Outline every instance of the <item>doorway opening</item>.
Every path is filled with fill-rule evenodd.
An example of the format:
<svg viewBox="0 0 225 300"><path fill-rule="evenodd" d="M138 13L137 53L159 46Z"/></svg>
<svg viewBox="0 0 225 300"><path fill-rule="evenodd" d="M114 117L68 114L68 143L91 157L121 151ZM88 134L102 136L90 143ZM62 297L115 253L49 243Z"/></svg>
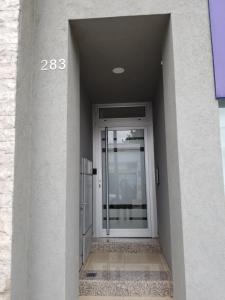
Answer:
<svg viewBox="0 0 225 300"><path fill-rule="evenodd" d="M76 68L79 68L80 88L80 158L81 162L80 225L80 268L94 265L87 263L90 251L95 253L97 248L102 253L102 260L111 249L122 249L134 248L142 254L148 252L149 265L155 256L149 253L157 252L157 259L161 260L161 250L168 264L171 268L170 218L167 170L166 134L165 117L164 86L167 79L163 69L164 60L169 59L166 41L168 33L169 15L123 17L77 20L71 22L71 34L73 42L73 49L77 62ZM94 274L96 270L88 269L89 273L81 272L82 281L81 290L86 291L85 284L91 285L89 280L96 277L104 279L104 275ZM165 275L167 288L166 296L171 295L171 280L169 274ZM92 176L92 184L87 184L86 176ZM92 165L92 174L86 170ZM152 283L151 275L148 279Z"/></svg>
<svg viewBox="0 0 225 300"><path fill-rule="evenodd" d="M93 195L95 207L94 218L96 220L94 229L97 237L131 237L135 238L142 237L157 237L157 221L154 170L153 132L152 111L151 103L136 103L106 104L94 105L93 116L93 132L94 142L93 160L97 170L94 187Z"/></svg>

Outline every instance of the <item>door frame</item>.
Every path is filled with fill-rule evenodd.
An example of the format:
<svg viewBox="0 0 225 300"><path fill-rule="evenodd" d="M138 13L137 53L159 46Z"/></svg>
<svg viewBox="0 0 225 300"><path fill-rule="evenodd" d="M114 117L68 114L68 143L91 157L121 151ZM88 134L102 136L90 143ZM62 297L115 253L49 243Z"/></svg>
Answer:
<svg viewBox="0 0 225 300"><path fill-rule="evenodd" d="M95 237L125 237L121 229L110 229L110 236L106 235L106 230L102 228L102 180L101 147L101 131L106 127L119 130L128 129L144 129L145 145L146 150L145 153L146 187L147 205L148 227L147 229L127 229L126 237L158 237L157 214L156 198L155 177L154 150L153 128L152 107L151 103L141 102L143 103L129 103L97 104L93 106L93 168L97 169L97 174L93 178L93 228ZM99 119L99 108L108 107L132 107L145 106L146 116L141 118L137 118Z"/></svg>

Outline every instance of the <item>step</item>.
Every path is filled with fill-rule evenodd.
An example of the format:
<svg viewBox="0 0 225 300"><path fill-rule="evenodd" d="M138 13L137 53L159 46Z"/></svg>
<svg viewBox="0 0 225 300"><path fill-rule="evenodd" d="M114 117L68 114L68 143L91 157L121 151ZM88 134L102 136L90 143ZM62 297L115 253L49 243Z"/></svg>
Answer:
<svg viewBox="0 0 225 300"><path fill-rule="evenodd" d="M108 238L102 238L100 239L94 238L92 244L92 252L114 252L139 253L144 252L155 253L160 252L160 247L158 239L136 239L112 238L106 239Z"/></svg>
<svg viewBox="0 0 225 300"><path fill-rule="evenodd" d="M82 271L80 275L80 296L136 296L145 297L149 296L156 297L168 297L172 295L172 282L170 272L166 271Z"/></svg>
<svg viewBox="0 0 225 300"><path fill-rule="evenodd" d="M81 296L80 295L79 300L171 300L174 298L168 297L137 297L139 296L131 297L125 297L115 296L117 297L111 296Z"/></svg>
<svg viewBox="0 0 225 300"><path fill-rule="evenodd" d="M100 239L93 239L91 252L86 263L83 267L80 273L80 296L99 297L162 297L166 299L170 298L173 293L173 287L170 270L161 252L158 239L145 239L141 238L137 239L106 238Z"/></svg>
<svg viewBox="0 0 225 300"><path fill-rule="evenodd" d="M169 297L140 297L136 296L132 297L125 297L115 296L117 297L111 296L81 296L80 295L79 300L173 300L173 298Z"/></svg>

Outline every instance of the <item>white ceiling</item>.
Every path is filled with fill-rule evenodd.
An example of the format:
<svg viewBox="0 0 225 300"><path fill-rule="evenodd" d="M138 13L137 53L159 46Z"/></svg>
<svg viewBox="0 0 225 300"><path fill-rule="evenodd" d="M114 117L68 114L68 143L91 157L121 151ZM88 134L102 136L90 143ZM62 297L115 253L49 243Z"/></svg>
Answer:
<svg viewBox="0 0 225 300"><path fill-rule="evenodd" d="M77 20L72 23L72 28L80 53L81 81L93 103L122 102L128 102L149 101L153 97L161 70L161 51L165 32L168 22L169 15L154 15L150 16L145 16L125 17ZM112 73L113 67L124 67L126 71L122 74L118 75Z"/></svg>

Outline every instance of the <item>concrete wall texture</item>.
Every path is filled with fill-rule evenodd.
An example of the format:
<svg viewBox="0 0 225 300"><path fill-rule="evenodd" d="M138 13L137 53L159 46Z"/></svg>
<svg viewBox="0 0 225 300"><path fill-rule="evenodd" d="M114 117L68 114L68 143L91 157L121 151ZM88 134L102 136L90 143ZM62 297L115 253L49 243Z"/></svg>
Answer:
<svg viewBox="0 0 225 300"><path fill-rule="evenodd" d="M79 235L78 231L79 189L79 142L79 117L77 113L80 109L77 71L71 70L71 66L78 67L77 55L72 44L68 20L73 19L157 14L170 13L171 19L163 55L163 72L166 145L171 242L171 253L174 282L174 300L220 300L224 298L225 256L225 222L224 213L225 209L222 174L222 165L220 145L218 105L214 98L213 75L207 0L141 0L107 0L103 1L93 0L21 0L20 4L15 0L1 0L0 13L0 160L1 167L0 176L0 252L0 300L9 299L10 278L12 277L12 300L78 300L78 279ZM53 72L40 72L40 60L51 58L65 58L70 69ZM12 206L13 188L14 186L12 272L10 277ZM15 92L17 91L15 164L14 162L15 122ZM16 72L17 50L19 48L17 83L16 91ZM20 13L20 31L18 27L19 9ZM15 182L13 182L13 170L15 166ZM73 158L73 166L69 163ZM76 134L71 137L71 131Z"/></svg>
<svg viewBox="0 0 225 300"><path fill-rule="evenodd" d="M79 214L80 210L79 205L79 198L80 180L74 180L74 178L80 178L80 152L81 150L79 146L80 134L80 104L81 100L79 59L79 55L77 47L73 37L70 31L69 38L69 56L68 58L71 63L69 67L69 76L68 85L69 91L68 95L67 120L67 138L68 142L67 153L67 185L66 210L67 214L66 219L66 243L65 247L66 253L66 268L65 287L65 291L62 291L60 298L71 299L76 298L76 294L79 287L79 278L78 271L74 266L79 266L79 244L74 237L79 235ZM59 297L60 286L55 296ZM51 294L51 287L49 291Z"/></svg>
<svg viewBox="0 0 225 300"><path fill-rule="evenodd" d="M10 273L11 263L12 212L13 185L14 163L15 126L15 105L16 83L16 70L18 42L19 1L20 0L1 0L0 3L0 299L3 300L9 299L10 281L11 277Z"/></svg>
<svg viewBox="0 0 225 300"><path fill-rule="evenodd" d="M156 97L153 103L154 119L154 137L155 159L155 166L159 171L159 183L156 187L157 204L158 218L158 229L160 238L160 242L162 250L165 256L170 267L172 267L171 244L170 220L169 207L168 175L167 167L166 144L165 120L164 99L164 95L162 77L161 77L159 82L158 89Z"/></svg>

